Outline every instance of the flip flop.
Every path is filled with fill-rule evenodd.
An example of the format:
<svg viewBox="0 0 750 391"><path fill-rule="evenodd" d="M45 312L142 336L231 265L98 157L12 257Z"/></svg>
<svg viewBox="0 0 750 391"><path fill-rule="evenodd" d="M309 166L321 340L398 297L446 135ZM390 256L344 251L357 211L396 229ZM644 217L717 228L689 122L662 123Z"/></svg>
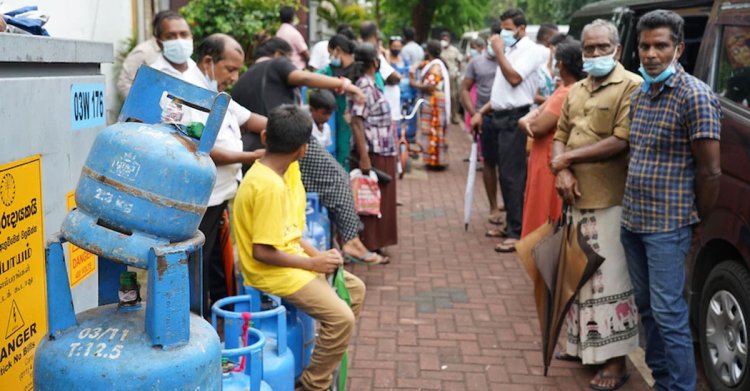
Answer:
<svg viewBox="0 0 750 391"><path fill-rule="evenodd" d="M497 213L497 214L489 216L490 217L488 219L489 223L496 225L501 225L502 224L504 220L501 214L502 213Z"/></svg>
<svg viewBox="0 0 750 391"><path fill-rule="evenodd" d="M494 238L503 238L507 235L506 234L505 230L501 229L490 229L485 232L485 236L487 237Z"/></svg>
<svg viewBox="0 0 750 391"><path fill-rule="evenodd" d="M346 261L353 263L368 265L388 264L390 262L388 257L384 257L378 254L371 252L367 252L364 257L357 257L353 255L347 254L343 254Z"/></svg>
<svg viewBox="0 0 750 391"><path fill-rule="evenodd" d="M515 246L518 240L516 239L506 239L506 240L498 244L495 248L495 252L504 253L511 253L516 251L516 250Z"/></svg>
<svg viewBox="0 0 750 391"><path fill-rule="evenodd" d="M560 352L557 352L553 355L556 360L572 362L581 362L581 358L579 357Z"/></svg>
<svg viewBox="0 0 750 391"><path fill-rule="evenodd" d="M616 376L600 374L600 379L612 379L616 380L615 384L611 387L604 387L596 385L589 384L589 386L592 390L599 391L613 391L617 390L623 386L627 382L629 378L629 373L626 373L621 376Z"/></svg>

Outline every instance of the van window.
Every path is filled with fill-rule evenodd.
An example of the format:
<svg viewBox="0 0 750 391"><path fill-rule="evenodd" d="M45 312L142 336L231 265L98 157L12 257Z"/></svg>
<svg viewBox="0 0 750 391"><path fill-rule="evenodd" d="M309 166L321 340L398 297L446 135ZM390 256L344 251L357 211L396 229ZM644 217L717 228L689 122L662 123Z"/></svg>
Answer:
<svg viewBox="0 0 750 391"><path fill-rule="evenodd" d="M718 78L715 88L716 92L730 100L747 107L750 103L750 27L746 26L725 26L722 33L720 61L718 71Z"/></svg>

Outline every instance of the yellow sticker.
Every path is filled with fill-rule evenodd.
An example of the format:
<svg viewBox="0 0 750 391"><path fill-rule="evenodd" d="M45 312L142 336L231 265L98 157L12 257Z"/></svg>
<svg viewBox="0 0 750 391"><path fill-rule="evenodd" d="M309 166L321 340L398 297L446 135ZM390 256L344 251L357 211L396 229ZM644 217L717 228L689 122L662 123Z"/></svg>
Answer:
<svg viewBox="0 0 750 391"><path fill-rule="evenodd" d="M42 179L40 154L0 166L0 390L33 390L33 364L35 348L47 331L47 311L44 238L43 230Z"/></svg>
<svg viewBox="0 0 750 391"><path fill-rule="evenodd" d="M68 242L69 275L70 286L73 287L82 281L90 275L96 270L97 259L95 255L84 250ZM67 209L69 211L76 207L75 198L75 192L73 191L67 193L66 199Z"/></svg>

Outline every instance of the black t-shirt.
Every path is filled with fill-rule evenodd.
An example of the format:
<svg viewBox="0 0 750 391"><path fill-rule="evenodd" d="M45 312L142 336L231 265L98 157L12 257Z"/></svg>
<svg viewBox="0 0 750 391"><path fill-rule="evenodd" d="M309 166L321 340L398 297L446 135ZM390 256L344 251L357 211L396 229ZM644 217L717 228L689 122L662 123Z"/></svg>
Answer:
<svg viewBox="0 0 750 391"><path fill-rule="evenodd" d="M232 90L232 99L252 112L265 116L274 108L283 104L295 104L295 86L288 84L288 75L297 69L290 60L284 57L275 59L257 63L248 69L239 79ZM242 133L243 150L252 151L263 148L260 138L256 133ZM250 166L243 165L243 175ZM265 75L266 81L264 86L263 79Z"/></svg>

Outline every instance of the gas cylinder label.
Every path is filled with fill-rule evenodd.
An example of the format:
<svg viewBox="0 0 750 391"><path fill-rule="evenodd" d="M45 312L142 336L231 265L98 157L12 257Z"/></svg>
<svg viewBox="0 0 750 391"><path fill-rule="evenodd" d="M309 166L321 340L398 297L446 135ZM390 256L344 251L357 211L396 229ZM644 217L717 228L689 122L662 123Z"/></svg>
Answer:
<svg viewBox="0 0 750 391"><path fill-rule="evenodd" d="M72 129L74 130L91 128L105 125L105 108L104 83L79 83L71 85L71 111Z"/></svg>
<svg viewBox="0 0 750 391"><path fill-rule="evenodd" d="M33 386L33 361L35 348L47 331L45 260L41 174L41 163L39 154L31 157L5 164L0 167L0 390L31 390Z"/></svg>
<svg viewBox="0 0 750 391"><path fill-rule="evenodd" d="M82 329L79 333L78 338L81 342L72 342L69 347L68 357L93 357L106 358L114 360L119 358L124 348L123 344L130 333L130 329L109 328L99 327L89 328Z"/></svg>
<svg viewBox="0 0 750 391"><path fill-rule="evenodd" d="M70 287L74 287L90 275L96 270L96 256L70 243L68 244L69 274ZM67 193L66 199L67 209L69 211L76 207L75 198L75 192L73 191Z"/></svg>

